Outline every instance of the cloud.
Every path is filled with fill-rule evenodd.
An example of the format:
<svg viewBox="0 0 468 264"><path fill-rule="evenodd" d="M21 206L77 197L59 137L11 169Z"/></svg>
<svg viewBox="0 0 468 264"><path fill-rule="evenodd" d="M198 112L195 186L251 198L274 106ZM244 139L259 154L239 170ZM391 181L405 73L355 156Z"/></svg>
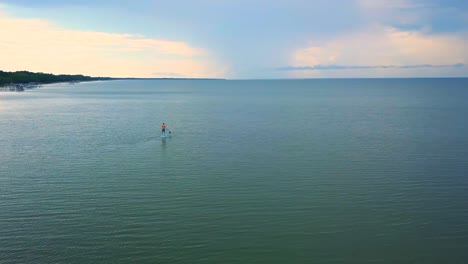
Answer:
<svg viewBox="0 0 468 264"><path fill-rule="evenodd" d="M152 73L153 77L160 78L183 78L188 77L181 74L172 72L154 72Z"/></svg>
<svg viewBox="0 0 468 264"><path fill-rule="evenodd" d="M403 30L381 25L375 25L362 30L339 35L331 39L310 41L305 47L294 50L290 53L289 67L279 67L283 70L294 72L301 72L292 77L313 77L318 76L325 71L329 71L326 76L333 77L341 76L338 70L355 70L351 72L361 78L363 75L372 77L376 76L421 75L426 76L446 74L461 76L468 76L467 68L462 66L468 63L468 36L467 32L438 34L415 31Z"/></svg>
<svg viewBox="0 0 468 264"><path fill-rule="evenodd" d="M422 1L408 0L395 0L391 1L385 0L357 0L359 6L364 9L374 11L383 11L402 10L417 9L425 7L432 7L433 3L426 1L420 2Z"/></svg>
<svg viewBox="0 0 468 264"><path fill-rule="evenodd" d="M108 33L104 32L63 29L46 20L36 19L22 19L12 17L0 10L0 35L3 39L0 43L0 70L25 70L58 73L78 73L96 76L131 77L153 77L155 72L170 72L181 76L194 77L219 77L225 75L226 67L218 63L212 54L207 50L193 46L186 42L151 38L140 35Z"/></svg>
<svg viewBox="0 0 468 264"><path fill-rule="evenodd" d="M425 12L431 9L436 7L434 2L429 1L407 0L395 0L391 1L383 0L357 0L358 5L361 9L362 13L366 16L381 22L388 22L392 21L398 23L408 23L413 22L420 21L426 13Z"/></svg>
<svg viewBox="0 0 468 264"><path fill-rule="evenodd" d="M277 70L284 71L296 71L319 70L338 70L361 69L409 69L432 68L461 68L465 66L462 62L457 64L449 65L434 65L430 64L408 65L324 65L320 64L312 66L289 66L277 68Z"/></svg>
<svg viewBox="0 0 468 264"><path fill-rule="evenodd" d="M391 1L383 0L356 0L363 16L368 18L371 22L377 22L383 25L404 29L407 28L415 28L429 32L450 32L466 30L466 23L468 20L468 4L463 1L429 0L395 0Z"/></svg>

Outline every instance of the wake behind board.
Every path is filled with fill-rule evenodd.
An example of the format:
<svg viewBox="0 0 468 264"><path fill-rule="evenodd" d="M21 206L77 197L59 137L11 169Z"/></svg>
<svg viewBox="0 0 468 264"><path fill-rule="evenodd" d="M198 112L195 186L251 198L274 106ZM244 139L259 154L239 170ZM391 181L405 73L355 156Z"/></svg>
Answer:
<svg viewBox="0 0 468 264"><path fill-rule="evenodd" d="M168 138L172 135L170 133L166 133L162 135L161 134L161 138Z"/></svg>

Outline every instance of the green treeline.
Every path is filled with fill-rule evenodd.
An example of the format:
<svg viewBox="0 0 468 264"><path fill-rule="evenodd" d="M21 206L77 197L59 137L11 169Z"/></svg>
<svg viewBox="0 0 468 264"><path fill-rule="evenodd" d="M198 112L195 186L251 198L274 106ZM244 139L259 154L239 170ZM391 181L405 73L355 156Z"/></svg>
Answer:
<svg viewBox="0 0 468 264"><path fill-rule="evenodd" d="M16 84L21 83L31 83L31 82L44 84L51 83L61 82L84 81L103 80L107 80L112 79L107 77L93 77L81 75L64 75L66 74L57 75L46 73L37 73L25 71L9 72L5 72L0 70L0 85Z"/></svg>

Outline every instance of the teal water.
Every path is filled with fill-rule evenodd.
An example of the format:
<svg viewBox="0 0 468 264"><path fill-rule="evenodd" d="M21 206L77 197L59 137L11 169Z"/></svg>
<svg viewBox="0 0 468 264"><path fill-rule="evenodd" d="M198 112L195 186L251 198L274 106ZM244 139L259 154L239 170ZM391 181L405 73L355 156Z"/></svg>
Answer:
<svg viewBox="0 0 468 264"><path fill-rule="evenodd" d="M117 81L51 85L21 93L0 92L0 263L427 263L468 263L468 79L387 79L355 80L219 81ZM174 136L163 141L160 137L160 124L165 121Z"/></svg>

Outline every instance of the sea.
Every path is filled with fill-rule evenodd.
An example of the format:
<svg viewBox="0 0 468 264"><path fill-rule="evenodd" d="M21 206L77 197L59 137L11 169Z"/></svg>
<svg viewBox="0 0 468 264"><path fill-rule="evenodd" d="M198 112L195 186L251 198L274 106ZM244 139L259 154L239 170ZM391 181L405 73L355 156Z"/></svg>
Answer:
<svg viewBox="0 0 468 264"><path fill-rule="evenodd" d="M457 78L410 79L317 79L295 80L121 80L54 84L23 92L0 92L0 263L360 263L433 263L468 264L468 79ZM161 126L164 121L171 134L170 138L161 138Z"/></svg>

